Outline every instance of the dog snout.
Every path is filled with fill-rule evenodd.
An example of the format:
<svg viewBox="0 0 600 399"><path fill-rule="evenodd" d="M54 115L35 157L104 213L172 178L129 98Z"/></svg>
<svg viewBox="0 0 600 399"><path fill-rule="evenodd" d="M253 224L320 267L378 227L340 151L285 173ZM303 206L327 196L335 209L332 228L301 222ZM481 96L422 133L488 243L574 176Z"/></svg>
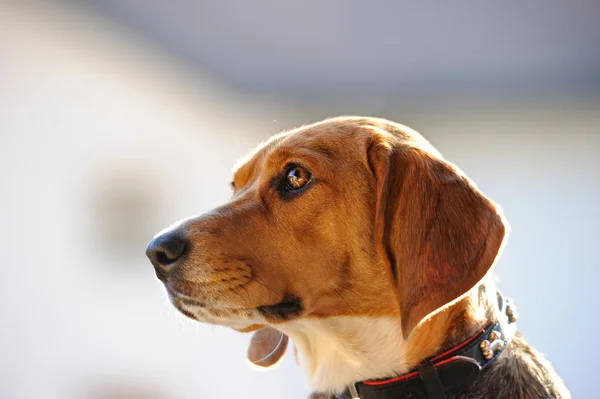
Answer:
<svg viewBox="0 0 600 399"><path fill-rule="evenodd" d="M154 238L148 245L146 249L146 255L154 266L157 276L164 281L168 275L176 268L178 261L182 259L188 247L188 243L184 236L176 230L164 233Z"/></svg>

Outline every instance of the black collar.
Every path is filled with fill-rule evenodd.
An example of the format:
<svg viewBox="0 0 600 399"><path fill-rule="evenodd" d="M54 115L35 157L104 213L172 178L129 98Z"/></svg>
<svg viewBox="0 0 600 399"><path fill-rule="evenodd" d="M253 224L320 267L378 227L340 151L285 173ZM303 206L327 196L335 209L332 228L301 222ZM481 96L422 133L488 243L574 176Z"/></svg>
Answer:
<svg viewBox="0 0 600 399"><path fill-rule="evenodd" d="M497 293L500 312L500 320L489 324L465 341L449 350L426 360L414 371L390 379L373 381L364 381L351 385L338 399L400 399L404 398L419 399L452 399L464 392L472 385L481 371L495 361L511 341L516 332L516 311L510 300Z"/></svg>

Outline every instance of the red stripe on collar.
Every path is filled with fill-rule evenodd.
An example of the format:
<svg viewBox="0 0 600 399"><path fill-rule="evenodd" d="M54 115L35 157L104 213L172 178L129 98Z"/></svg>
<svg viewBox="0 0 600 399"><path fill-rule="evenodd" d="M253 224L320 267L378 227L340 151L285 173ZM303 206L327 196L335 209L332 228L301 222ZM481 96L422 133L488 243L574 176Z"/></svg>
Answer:
<svg viewBox="0 0 600 399"><path fill-rule="evenodd" d="M451 362L458 359L449 356L459 351L481 337L484 333L493 323L490 323L479 330L476 334L454 347L428 360L435 366L440 366ZM369 386L380 386L397 382L419 375L419 371L415 371L403 375L384 380L370 381L363 381L362 384ZM438 361L441 359L445 360ZM443 358L449 357L446 359Z"/></svg>
<svg viewBox="0 0 600 399"><path fill-rule="evenodd" d="M486 326L482 328L474 335L469 338L458 345L430 359L432 363L438 360L447 356L448 355L458 351L481 337L484 333L493 323L489 322Z"/></svg>

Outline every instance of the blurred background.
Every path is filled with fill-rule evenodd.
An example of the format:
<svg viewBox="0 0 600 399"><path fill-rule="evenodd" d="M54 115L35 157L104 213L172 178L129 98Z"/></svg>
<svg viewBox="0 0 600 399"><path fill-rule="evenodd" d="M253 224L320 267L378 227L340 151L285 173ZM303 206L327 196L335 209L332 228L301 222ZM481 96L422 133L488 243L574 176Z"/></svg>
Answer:
<svg viewBox="0 0 600 399"><path fill-rule="evenodd" d="M145 245L154 234L174 220L210 209L228 198L231 167L240 156L274 133L329 116L352 114L381 116L406 124L423 133L447 158L460 166L486 194L503 206L513 231L497 269L501 291L514 299L520 311L519 328L528 340L548 357L577 398L597 397L594 333L600 326L598 307L600 196L600 2L595 0L474 2L428 4L406 0L359 2L305 0L301 2L172 0L0 1L0 235L4 273L0 281L0 398L166 399L219 398L305 398L308 392L303 375L290 355L273 372L256 372L245 363L245 350L250 337L223 328L191 323L172 309L144 254Z"/></svg>

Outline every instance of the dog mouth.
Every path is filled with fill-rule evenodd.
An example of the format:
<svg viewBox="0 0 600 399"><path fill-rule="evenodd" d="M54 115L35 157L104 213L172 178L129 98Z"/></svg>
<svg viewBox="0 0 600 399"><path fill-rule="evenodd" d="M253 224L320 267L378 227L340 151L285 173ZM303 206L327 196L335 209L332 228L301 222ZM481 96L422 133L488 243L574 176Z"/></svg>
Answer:
<svg viewBox="0 0 600 399"><path fill-rule="evenodd" d="M207 319L221 318L244 319L252 318L257 313L268 321L279 322L292 319L301 315L303 308L301 298L287 296L279 303L262 305L254 308L243 308L213 307L193 297L168 289L168 294L175 308L184 315L196 321L206 321L207 316L213 316Z"/></svg>
<svg viewBox="0 0 600 399"><path fill-rule="evenodd" d="M257 316L261 317L264 321L276 323L289 320L297 317L301 315L303 311L302 301L298 297L286 295L283 300L277 303L261 305L253 308L217 307L206 303L194 297L186 295L171 289L167 288L168 295L172 303L177 310L190 319L201 322L206 322L212 324L222 324L227 325L231 323L239 323L251 321L256 321Z"/></svg>
<svg viewBox="0 0 600 399"><path fill-rule="evenodd" d="M282 301L276 304L272 305L262 305L257 308L260 313L268 320L277 321L288 320L295 317L299 316L303 310L301 299L294 297L291 298L286 298Z"/></svg>
<svg viewBox="0 0 600 399"><path fill-rule="evenodd" d="M195 312L188 311L187 309L190 306L180 302L176 303L178 302L174 303L175 308L182 314L187 317L195 321L199 321L197 316Z"/></svg>
<svg viewBox="0 0 600 399"><path fill-rule="evenodd" d="M170 288L166 286L167 295L172 303L177 307L178 304L182 304L190 306L194 306L203 308L206 307L206 303L194 297L181 293Z"/></svg>

